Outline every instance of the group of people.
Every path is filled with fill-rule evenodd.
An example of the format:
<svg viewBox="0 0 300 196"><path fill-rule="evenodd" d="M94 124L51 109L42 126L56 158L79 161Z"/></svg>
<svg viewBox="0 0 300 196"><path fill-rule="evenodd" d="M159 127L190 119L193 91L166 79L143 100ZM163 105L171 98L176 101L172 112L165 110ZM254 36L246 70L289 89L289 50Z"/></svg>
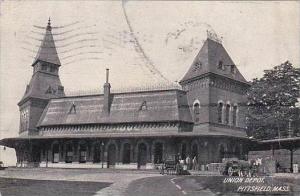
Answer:
<svg viewBox="0 0 300 196"><path fill-rule="evenodd" d="M199 169L197 159L197 157L195 156L191 159L192 158L188 155L185 159L183 157L182 159L180 155L179 154L177 162L175 162L183 167L183 170L197 170Z"/></svg>

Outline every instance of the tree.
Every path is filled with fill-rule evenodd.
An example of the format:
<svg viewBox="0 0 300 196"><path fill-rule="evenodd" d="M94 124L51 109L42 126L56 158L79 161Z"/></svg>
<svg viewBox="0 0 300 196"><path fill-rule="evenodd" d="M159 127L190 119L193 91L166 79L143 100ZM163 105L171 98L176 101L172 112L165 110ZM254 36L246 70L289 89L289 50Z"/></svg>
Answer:
<svg viewBox="0 0 300 196"><path fill-rule="evenodd" d="M298 101L300 89L300 69L293 67L290 62L287 61L280 65L276 66L271 70L265 70L263 77L259 79L255 78L252 82L251 86L247 93L248 102L247 125L248 135L262 139L268 139L276 137L282 137L288 134L289 121L299 122L299 108L295 107Z"/></svg>

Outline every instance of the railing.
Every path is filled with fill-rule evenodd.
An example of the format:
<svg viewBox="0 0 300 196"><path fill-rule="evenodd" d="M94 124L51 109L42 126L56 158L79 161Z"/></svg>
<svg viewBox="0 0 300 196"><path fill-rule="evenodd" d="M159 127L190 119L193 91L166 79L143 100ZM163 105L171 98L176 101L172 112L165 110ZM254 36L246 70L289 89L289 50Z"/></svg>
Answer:
<svg viewBox="0 0 300 196"><path fill-rule="evenodd" d="M179 84L173 83L168 83L170 84L165 84L151 85L145 86L133 87L115 88L117 89L112 88L111 91L113 93L118 93L137 92L142 92L160 90L172 90L170 89L182 90L182 88ZM83 90L69 91L65 91L66 96L77 96L92 95L103 94L103 89L101 88L96 88L98 89Z"/></svg>

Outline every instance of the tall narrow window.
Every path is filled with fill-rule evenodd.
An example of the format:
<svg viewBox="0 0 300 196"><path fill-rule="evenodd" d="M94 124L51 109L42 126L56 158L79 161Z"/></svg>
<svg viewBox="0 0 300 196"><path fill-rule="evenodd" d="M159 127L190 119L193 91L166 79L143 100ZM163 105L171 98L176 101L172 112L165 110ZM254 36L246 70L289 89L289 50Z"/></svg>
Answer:
<svg viewBox="0 0 300 196"><path fill-rule="evenodd" d="M199 103L195 103L193 107L194 111L194 116L195 122L199 122L200 118L199 120L200 108L200 104Z"/></svg>
<svg viewBox="0 0 300 196"><path fill-rule="evenodd" d="M222 60L221 62L220 60L218 64L218 69L224 70L222 69L224 69L223 64Z"/></svg>
<svg viewBox="0 0 300 196"><path fill-rule="evenodd" d="M229 124L229 120L230 110L230 104L227 104L226 107L225 115L226 113L225 122L227 124Z"/></svg>
<svg viewBox="0 0 300 196"><path fill-rule="evenodd" d="M52 162L54 163L58 163L59 161L59 145L60 144L56 143L54 145L53 143L52 152Z"/></svg>
<svg viewBox="0 0 300 196"><path fill-rule="evenodd" d="M219 103L218 106L218 123L222 123L222 115L223 103Z"/></svg>
<svg viewBox="0 0 300 196"><path fill-rule="evenodd" d="M68 143L66 146L66 158L65 162L68 163L72 163L73 159L73 147L72 143Z"/></svg>
<svg viewBox="0 0 300 196"><path fill-rule="evenodd" d="M232 118L232 122L233 126L236 126L237 124L237 108L236 104L233 108Z"/></svg>
<svg viewBox="0 0 300 196"><path fill-rule="evenodd" d="M235 65L231 65L231 72L233 75L236 71L235 70Z"/></svg>
<svg viewBox="0 0 300 196"><path fill-rule="evenodd" d="M87 147L85 143L81 143L79 146L79 162L81 163L85 163L87 158Z"/></svg>

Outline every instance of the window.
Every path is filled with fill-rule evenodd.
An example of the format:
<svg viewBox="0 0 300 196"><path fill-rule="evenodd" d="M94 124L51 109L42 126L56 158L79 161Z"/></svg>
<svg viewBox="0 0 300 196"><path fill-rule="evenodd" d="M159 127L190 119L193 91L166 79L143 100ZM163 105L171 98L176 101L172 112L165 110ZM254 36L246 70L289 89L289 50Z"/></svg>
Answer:
<svg viewBox="0 0 300 196"><path fill-rule="evenodd" d="M85 163L87 159L87 147L85 143L81 143L79 146L79 163Z"/></svg>
<svg viewBox="0 0 300 196"><path fill-rule="evenodd" d="M49 86L45 93L48 94L55 94L56 90L55 92L55 88L54 90L51 86Z"/></svg>
<svg viewBox="0 0 300 196"><path fill-rule="evenodd" d="M20 115L21 115L20 130L22 132L27 130L28 129L29 119L29 111L26 109L22 111Z"/></svg>
<svg viewBox="0 0 300 196"><path fill-rule="evenodd" d="M223 62L221 61L219 61L218 65L218 69L224 70L222 69L224 69Z"/></svg>
<svg viewBox="0 0 300 196"><path fill-rule="evenodd" d="M68 163L72 163L73 159L73 147L72 143L68 143L66 146L66 157L65 162Z"/></svg>
<svg viewBox="0 0 300 196"><path fill-rule="evenodd" d="M76 106L74 102L73 101L68 114L76 114Z"/></svg>
<svg viewBox="0 0 300 196"><path fill-rule="evenodd" d="M233 108L232 118L233 116L232 121L233 126L236 126L237 124L237 106L236 104Z"/></svg>
<svg viewBox="0 0 300 196"><path fill-rule="evenodd" d="M231 65L231 73L234 74L235 72L235 65Z"/></svg>
<svg viewBox="0 0 300 196"><path fill-rule="evenodd" d="M59 161L59 145L60 144L56 143L54 145L53 143L52 152L52 162L54 163L58 163Z"/></svg>
<svg viewBox="0 0 300 196"><path fill-rule="evenodd" d="M229 124L229 120L230 110L230 104L227 104L226 107L226 111L225 112L226 116L225 121L226 124Z"/></svg>
<svg viewBox="0 0 300 196"><path fill-rule="evenodd" d="M44 64L41 65L41 70L46 71L48 66Z"/></svg>
<svg viewBox="0 0 300 196"><path fill-rule="evenodd" d="M139 109L140 110L147 110L147 102L145 101L143 101Z"/></svg>
<svg viewBox="0 0 300 196"><path fill-rule="evenodd" d="M218 106L218 123L222 123L222 115L223 103L219 103Z"/></svg>
<svg viewBox="0 0 300 196"><path fill-rule="evenodd" d="M196 102L193 107L194 113L194 118L195 122L199 122L200 118L199 120L200 108L200 104L197 102Z"/></svg>
<svg viewBox="0 0 300 196"><path fill-rule="evenodd" d="M197 71L198 69L202 69L202 62L199 61L195 63L194 66L194 71Z"/></svg>
<svg viewBox="0 0 300 196"><path fill-rule="evenodd" d="M50 66L50 72L56 72L56 67L52 66Z"/></svg>

